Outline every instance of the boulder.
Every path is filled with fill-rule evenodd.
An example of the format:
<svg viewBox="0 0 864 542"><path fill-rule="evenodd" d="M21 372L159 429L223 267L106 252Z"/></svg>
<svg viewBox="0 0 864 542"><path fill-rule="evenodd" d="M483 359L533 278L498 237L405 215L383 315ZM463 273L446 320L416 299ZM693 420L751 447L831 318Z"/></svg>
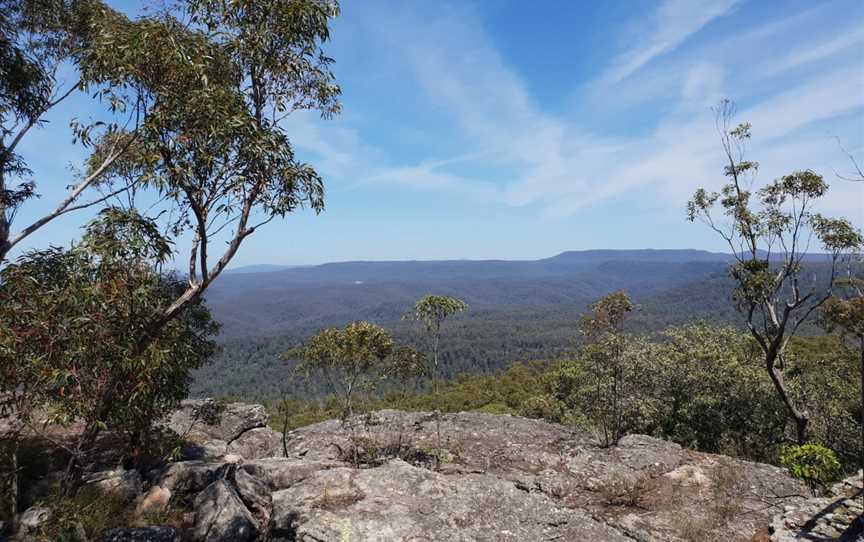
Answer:
<svg viewBox="0 0 864 542"><path fill-rule="evenodd" d="M267 458L244 462L241 468L267 484L271 490L285 489L319 471L337 467L344 466L342 462L332 461L319 461L278 457L280 458Z"/></svg>
<svg viewBox="0 0 864 542"><path fill-rule="evenodd" d="M239 495L230 482L224 479L219 479L207 486L196 498L194 503L195 519L192 535L194 540L212 542L249 542L255 539L258 533L256 520L245 506Z"/></svg>
<svg viewBox="0 0 864 542"><path fill-rule="evenodd" d="M140 528L126 528L112 529L105 532L100 539L101 542L182 542L182 533L177 529L173 527L163 526L149 526Z"/></svg>
<svg viewBox="0 0 864 542"><path fill-rule="evenodd" d="M257 404L231 403L226 405L209 399L202 400L187 400L182 402L180 408L172 413L163 424L185 440L197 443L205 443L209 441L224 441L226 445L237 439L244 433L252 429L266 426L269 417L264 406Z"/></svg>
<svg viewBox="0 0 864 542"><path fill-rule="evenodd" d="M226 446L227 453L240 455L246 460L270 457L278 457L283 455L282 442L282 433L270 429L266 427L260 427L251 429L245 432Z"/></svg>
<svg viewBox="0 0 864 542"><path fill-rule="evenodd" d="M239 469L233 470L233 477L234 487L245 506L251 513L255 519L259 535L263 535L269 531L271 521L272 509L272 500L271 491L267 484L262 481L245 470Z"/></svg>
<svg viewBox="0 0 864 542"><path fill-rule="evenodd" d="M176 501L187 503L191 502L198 493L217 479L217 472L222 466L223 462L201 461L184 461L171 464L158 476L154 484L168 490Z"/></svg>
<svg viewBox="0 0 864 542"><path fill-rule="evenodd" d="M196 442L188 441L183 443L181 447L180 453L182 460L202 460L215 461L220 459L225 455L228 444L223 440L213 439L200 442Z"/></svg>
<svg viewBox="0 0 864 542"><path fill-rule="evenodd" d="M136 516L140 518L148 514L155 514L163 512L168 509L172 494L170 489L156 485L151 487L139 500L136 506Z"/></svg>

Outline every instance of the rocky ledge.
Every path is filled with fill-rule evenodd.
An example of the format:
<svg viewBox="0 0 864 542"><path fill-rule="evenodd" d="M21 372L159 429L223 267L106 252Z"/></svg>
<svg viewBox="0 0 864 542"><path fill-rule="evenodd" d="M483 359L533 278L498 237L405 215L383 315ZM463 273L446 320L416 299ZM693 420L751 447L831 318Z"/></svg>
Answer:
<svg viewBox="0 0 864 542"><path fill-rule="evenodd" d="M266 540L311 542L378 541L741 541L792 540L806 523L796 520L814 509L805 487L777 467L685 450L676 444L641 435L629 435L607 449L587 435L538 420L509 416L462 413L441 415L439 443L434 414L381 411L352 419L348 426L334 420L316 424L283 435L266 427L266 411L258 405L233 404L222 406L210 401L187 401L165 424L185 440L182 459L141 475L122 471L97 472L89 479L103 489L126 495L143 519L168 509L186 511L177 524L114 530L103 535L105 541L240 541ZM38 530L37 511L32 512L28 529ZM833 529L843 531L835 514Z"/></svg>

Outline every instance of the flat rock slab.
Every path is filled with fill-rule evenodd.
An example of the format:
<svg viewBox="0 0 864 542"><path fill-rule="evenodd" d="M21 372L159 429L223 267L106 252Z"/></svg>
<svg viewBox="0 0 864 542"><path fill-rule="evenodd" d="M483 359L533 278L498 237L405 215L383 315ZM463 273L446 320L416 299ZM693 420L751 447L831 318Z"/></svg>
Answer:
<svg viewBox="0 0 864 542"><path fill-rule="evenodd" d="M319 471L290 487L273 494L273 535L303 542L426 541L471 541L484 542L541 540L601 540L611 542L633 542L614 528L594 520L583 512L560 506L544 495L526 493L508 482L493 476L476 474L454 477L413 466L399 459L373 469L354 469L345 467Z"/></svg>

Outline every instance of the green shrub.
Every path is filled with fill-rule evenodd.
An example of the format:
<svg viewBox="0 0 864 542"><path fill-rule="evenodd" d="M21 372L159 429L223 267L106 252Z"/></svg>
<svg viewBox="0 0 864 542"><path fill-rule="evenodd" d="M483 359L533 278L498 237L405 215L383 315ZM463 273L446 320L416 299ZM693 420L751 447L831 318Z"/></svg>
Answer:
<svg viewBox="0 0 864 542"><path fill-rule="evenodd" d="M815 494L819 490L823 490L839 478L841 471L841 466L834 451L820 444L814 443L809 443L802 445L786 446L781 451L779 460L782 466L786 467L792 476L805 482Z"/></svg>

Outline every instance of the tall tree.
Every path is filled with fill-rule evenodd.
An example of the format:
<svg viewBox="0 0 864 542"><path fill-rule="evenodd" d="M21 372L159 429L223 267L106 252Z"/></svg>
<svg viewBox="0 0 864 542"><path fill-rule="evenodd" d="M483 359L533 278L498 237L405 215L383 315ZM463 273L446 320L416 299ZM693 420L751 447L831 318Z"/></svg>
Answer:
<svg viewBox="0 0 864 542"><path fill-rule="evenodd" d="M163 227L175 237L190 234L187 287L164 312L144 327L138 337L140 351L158 335L160 329L198 299L232 260L244 240L264 225L306 205L318 213L324 206L324 181L311 166L297 159L282 121L298 109L318 109L325 118L339 112L339 91L329 67L334 61L322 53L321 44L329 38L329 22L339 11L336 3L324 0L299 1L245 0L234 2L188 0L182 13L165 12L158 19L142 20L139 33L111 37L119 54L89 58L86 65L120 77L109 80L121 90L144 89L137 99L148 112L148 121L140 126L131 149L109 170L109 178L118 179L129 175L161 197ZM135 47L147 37L146 66L142 67L141 52ZM111 138L103 138L100 147L111 143ZM225 248L214 254L214 244Z"/></svg>
<svg viewBox="0 0 864 542"><path fill-rule="evenodd" d="M735 298L736 308L745 315L748 329L764 353L764 366L795 425L796 440L802 445L807 439L808 413L798 405L788 390L785 373L787 366L785 354L789 341L814 311L831 297L836 280L838 266L862 246L862 236L847 219L824 217L814 212L814 205L827 193L828 185L821 176L810 170L793 172L766 185L754 193L750 190L759 164L745 159L746 146L751 136L751 126L747 123L732 126L735 108L731 101L725 100L716 109L716 123L727 164L724 169L727 180L718 193L699 188L688 205L689 221L700 219L727 242L735 259L729 271L736 283ZM823 261L807 260L808 239L814 235L827 253ZM725 222L711 213L717 206L726 218Z"/></svg>
<svg viewBox="0 0 864 542"><path fill-rule="evenodd" d="M190 0L168 6L156 14L131 21L94 0L79 0L65 4L57 0L57 5L73 11L53 10L53 2L32 2L47 8L35 12L22 8L15 12L17 28L41 27L74 37L75 47L59 47L82 75L75 88L88 88L116 112L128 115L128 126L112 125L98 134L98 125L77 125L75 135L94 148L82 178L59 213L82 207L74 201L83 190L97 182L109 193L91 203L100 204L124 190L146 190L154 201L150 218L135 212L132 222L113 210L101 218L121 223L142 225L146 240L137 244L138 258L157 267L168 260L177 239L191 233L188 274L184 281L175 280L131 319L115 313L110 303L96 304L94 287L107 262L118 260L123 244L112 244L110 259L94 248L94 232L89 233L87 242L69 253L50 250L31 254L3 278L7 296L26 289L24 270L48 281L50 272L58 273L56 280L81 289L63 299L49 295L52 290L27 290L32 299L18 299L17 303L37 303L31 314L61 318L85 306L93 313L85 321L133 322L123 333L112 333L90 359L95 373L128 363L157 368L163 363L153 358L152 351L168 352L165 342L176 343L175 329L197 316L203 293L233 258L243 241L263 225L307 205L317 212L323 210L324 182L312 167L297 160L281 120L297 109L318 109L326 118L339 110L339 89L329 68L333 61L322 53L321 44L329 38L329 21L339 13L337 4L325 0L217 2ZM72 488L81 460L124 396L123 386L78 386L88 407L71 406L59 410L69 417L81 417L87 425L70 463L67 488ZM4 117L25 125L12 142L37 123L45 107L19 108L15 93L2 104ZM33 191L26 182L14 195L3 187L5 221ZM33 360L61 351L50 342L24 342L15 345L32 349ZM4 167L20 175L24 169L14 156L14 145L3 148ZM11 312L3 326L3 337L15 337L22 326ZM15 44L31 42L13 36L13 42L0 44L7 51L28 51ZM41 79L49 77L36 59L25 59ZM215 262L210 247L216 240L226 242ZM4 252L10 247L7 219L3 230ZM129 270L143 265L126 263Z"/></svg>
<svg viewBox="0 0 864 542"><path fill-rule="evenodd" d="M423 323L432 343L432 366L428 372L432 378L433 395L435 405L437 446L439 452L436 456L436 462L440 463L441 436L440 431L440 416L441 418L439 392L439 361L441 330L443 322L451 316L467 310L468 306L463 300L449 296L435 295L426 295L417 301L412 310L406 317Z"/></svg>

